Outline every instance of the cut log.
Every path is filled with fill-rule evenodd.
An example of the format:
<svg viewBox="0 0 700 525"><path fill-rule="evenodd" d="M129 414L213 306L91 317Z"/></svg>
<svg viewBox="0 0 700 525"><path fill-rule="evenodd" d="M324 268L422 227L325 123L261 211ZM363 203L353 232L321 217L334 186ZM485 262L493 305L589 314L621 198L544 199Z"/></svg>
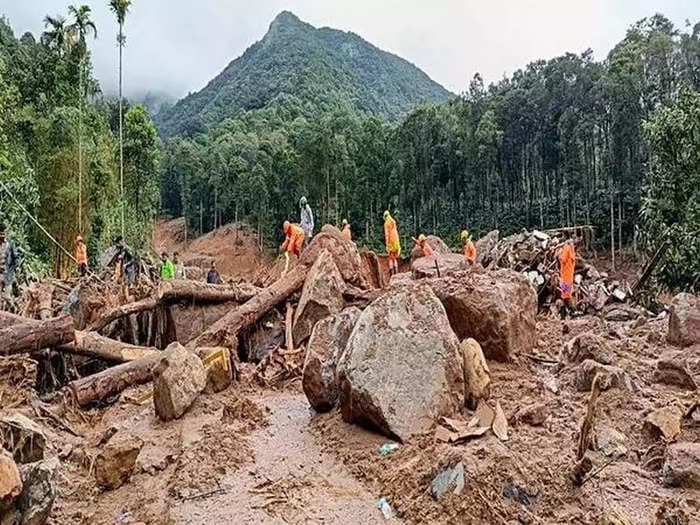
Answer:
<svg viewBox="0 0 700 525"><path fill-rule="evenodd" d="M119 341L102 336L95 332L85 331L75 331L75 339L72 343L58 347L57 350L68 353L93 357L98 357L112 362L123 363L139 359L160 353L161 351L154 347L146 347L127 344Z"/></svg>
<svg viewBox="0 0 700 525"><path fill-rule="evenodd" d="M149 382L152 378L152 369L159 363L161 358L166 355L166 352L159 352L149 356L109 368L96 374L72 381L66 387L80 407L84 407L118 394L128 387Z"/></svg>
<svg viewBox="0 0 700 525"><path fill-rule="evenodd" d="M6 356L21 353L35 351L45 348L64 344L74 340L74 333L73 320L70 315L66 314L61 316L39 321L32 320L0 329L0 356Z"/></svg>
<svg viewBox="0 0 700 525"><path fill-rule="evenodd" d="M219 302L234 301L242 303L248 300L257 294L261 289L248 283L236 284L227 284L219 285L187 280L172 280L162 283L160 286L158 296L160 300L171 302L182 300L189 300L201 302Z"/></svg>
<svg viewBox="0 0 700 525"><path fill-rule="evenodd" d="M20 324L30 322L38 322L34 319L30 318L8 312L0 310L0 330Z"/></svg>
<svg viewBox="0 0 700 525"><path fill-rule="evenodd" d="M103 329L112 322L127 316L144 311L154 309L160 302L154 297L148 297L139 301L123 304L109 311L93 323L90 327L90 331L99 331Z"/></svg>
<svg viewBox="0 0 700 525"><path fill-rule="evenodd" d="M302 287L308 270L305 265L299 265L291 270L274 283L261 291L249 300L227 314L187 345L191 347L222 346L229 348L233 353L238 349L238 336L241 331L254 325L267 311L281 303Z"/></svg>

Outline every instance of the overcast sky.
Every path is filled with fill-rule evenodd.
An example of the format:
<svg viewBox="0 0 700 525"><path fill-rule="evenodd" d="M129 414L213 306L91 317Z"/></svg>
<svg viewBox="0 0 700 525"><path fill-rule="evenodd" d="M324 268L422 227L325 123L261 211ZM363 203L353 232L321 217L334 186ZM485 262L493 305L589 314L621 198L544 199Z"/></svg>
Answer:
<svg viewBox="0 0 700 525"><path fill-rule="evenodd" d="M124 88L126 94L139 94L146 91L163 92L179 97L201 88L229 62L262 37L276 14L286 9L315 26L326 26L354 32L382 49L392 52L416 64L435 80L455 93L463 91L477 70L490 83L536 59L553 57L568 51L579 52L591 47L597 59L603 58L634 21L661 11L681 28L687 19L694 23L700 20L700 0L688 0L331 0L134 0L125 25L127 44L125 51ZM75 0L75 4L86 3L92 7L99 38L90 44L96 74L105 93L113 93L117 83L116 23L107 7L108 1ZM38 34L43 31L43 15L65 13L70 0L0 0L0 14L7 16L17 35L29 31Z"/></svg>

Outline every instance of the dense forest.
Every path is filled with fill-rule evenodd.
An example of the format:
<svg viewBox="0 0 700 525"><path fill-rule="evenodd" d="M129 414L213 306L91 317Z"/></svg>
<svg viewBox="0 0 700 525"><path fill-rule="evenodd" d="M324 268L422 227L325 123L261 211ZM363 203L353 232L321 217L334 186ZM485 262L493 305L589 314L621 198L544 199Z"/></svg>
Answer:
<svg viewBox="0 0 700 525"><path fill-rule="evenodd" d="M142 106L125 107L123 119L123 154L124 196L122 200L118 149L118 106L116 102L103 100L97 80L92 76L89 41L98 34L88 6L69 6L67 15L47 16L44 21L46 29L37 40L30 32L16 38L7 20L0 18L0 208L0 218L9 229L11 238L20 254L20 271L23 276L39 275L52 267L56 272L74 265L59 245L72 254L77 234L84 235L93 258L123 230L128 243L138 247L150 245L153 220L159 206L160 141L150 116ZM31 215L56 239L56 244L31 221ZM121 219L121 202L125 209L123 226Z"/></svg>
<svg viewBox="0 0 700 525"><path fill-rule="evenodd" d="M382 242L381 212L391 209L405 241L420 232L437 234L456 245L458 231L467 227L475 238L495 227L505 234L523 229L593 224L600 249L632 244L650 253L666 240L671 245L658 274L669 287L698 289L700 270L700 24L679 29L660 14L636 22L602 62L594 60L591 51L537 61L489 86L476 74L460 96L451 96L411 64L377 49L351 33L312 28L287 12L277 17L268 34L199 93L163 110L155 119L161 126L161 141L146 108L123 101L121 149L118 100L105 98L92 74L90 41L97 33L87 6L70 7L64 16L46 16L43 34L15 36L7 20L0 19L0 219L8 225L26 276L73 267L58 244L72 251L76 234L86 236L92 258L124 230L126 241L137 248L150 248L153 219L157 214L184 215L192 233L203 233L229 221L248 221L269 244L279 241L282 220L298 218L298 198L306 194L321 224L350 220L358 243L379 248ZM274 49L288 32L314 35L291 50L295 57L313 58L284 63ZM106 33L128 26L128 0L112 0L116 23ZM30 214L57 240L56 244L29 219ZM439 101L411 108L417 99Z"/></svg>
<svg viewBox="0 0 700 525"><path fill-rule="evenodd" d="M395 213L404 239L421 232L434 233L456 244L458 231L467 227L475 237L495 228L507 234L527 227L548 228L586 223L595 226L599 246L617 249L632 242L651 251L668 235L673 247L662 268L670 283L698 287L698 193L700 185L698 91L700 84L700 24L680 30L661 14L636 22L603 62L594 61L591 50L538 61L487 87L477 73L463 94L444 103L418 107L395 126L378 117L354 112L350 104L324 113L309 112L307 104L281 91L268 107L229 118L192 138L174 137L164 143L162 202L165 210L176 215L184 214L192 228L203 232L230 220L248 220L274 239L283 219L296 216L299 196L307 195L321 222L338 223L348 217L361 243L381 245L381 212L388 207Z"/></svg>

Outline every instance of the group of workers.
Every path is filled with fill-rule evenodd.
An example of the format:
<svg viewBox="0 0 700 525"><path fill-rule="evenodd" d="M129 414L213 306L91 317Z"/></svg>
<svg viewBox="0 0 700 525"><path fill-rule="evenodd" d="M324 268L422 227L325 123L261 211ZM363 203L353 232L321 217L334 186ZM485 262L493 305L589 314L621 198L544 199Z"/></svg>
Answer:
<svg viewBox="0 0 700 525"><path fill-rule="evenodd" d="M173 258L171 261L167 252L163 252L161 255L161 264L159 270L160 279L164 281L175 279L186 279L187 277L186 269L183 262L180 260L178 251L173 253ZM222 279L217 269L215 260L211 260L210 267L207 273L206 280L207 284L222 284Z"/></svg>

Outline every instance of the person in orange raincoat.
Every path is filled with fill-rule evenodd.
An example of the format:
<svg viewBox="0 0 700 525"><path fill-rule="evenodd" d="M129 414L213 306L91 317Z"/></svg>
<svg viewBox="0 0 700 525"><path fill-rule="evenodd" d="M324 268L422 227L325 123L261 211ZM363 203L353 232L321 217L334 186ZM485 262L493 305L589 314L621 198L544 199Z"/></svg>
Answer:
<svg viewBox="0 0 700 525"><path fill-rule="evenodd" d="M293 224L286 220L283 224L283 231L285 235L285 240L279 249L285 252L285 260L286 260L284 273L287 272L289 264L289 254L291 253L297 256L300 256L306 234L299 224Z"/></svg>
<svg viewBox="0 0 700 525"><path fill-rule="evenodd" d="M342 226L341 235L343 239L348 241L352 241L352 234L351 230L350 225L346 219L343 219L342 224Z"/></svg>
<svg viewBox="0 0 700 525"><path fill-rule="evenodd" d="M420 234L416 242L417 246L422 250L424 257L432 257L434 254L434 250L427 241L425 234Z"/></svg>
<svg viewBox="0 0 700 525"><path fill-rule="evenodd" d="M76 262L78 266L78 274L81 276L85 276L88 271L88 266L87 249L83 239L81 235L78 235L76 239Z"/></svg>
<svg viewBox="0 0 700 525"><path fill-rule="evenodd" d="M386 249L390 260L390 274L394 274L398 273L398 259L401 253L401 246L396 221L391 216L390 212L388 210L383 213L384 221L384 228Z"/></svg>
<svg viewBox="0 0 700 525"><path fill-rule="evenodd" d="M573 238L569 238L558 251L557 256L559 261L560 273L560 279L559 286L561 298L564 304L560 313L563 319L566 315L567 311L571 307L573 295L574 274L576 255Z"/></svg>
<svg viewBox="0 0 700 525"><path fill-rule="evenodd" d="M467 230L463 230L460 235L460 238L463 245L463 251L465 259L469 264L474 264L476 260L476 249Z"/></svg>

